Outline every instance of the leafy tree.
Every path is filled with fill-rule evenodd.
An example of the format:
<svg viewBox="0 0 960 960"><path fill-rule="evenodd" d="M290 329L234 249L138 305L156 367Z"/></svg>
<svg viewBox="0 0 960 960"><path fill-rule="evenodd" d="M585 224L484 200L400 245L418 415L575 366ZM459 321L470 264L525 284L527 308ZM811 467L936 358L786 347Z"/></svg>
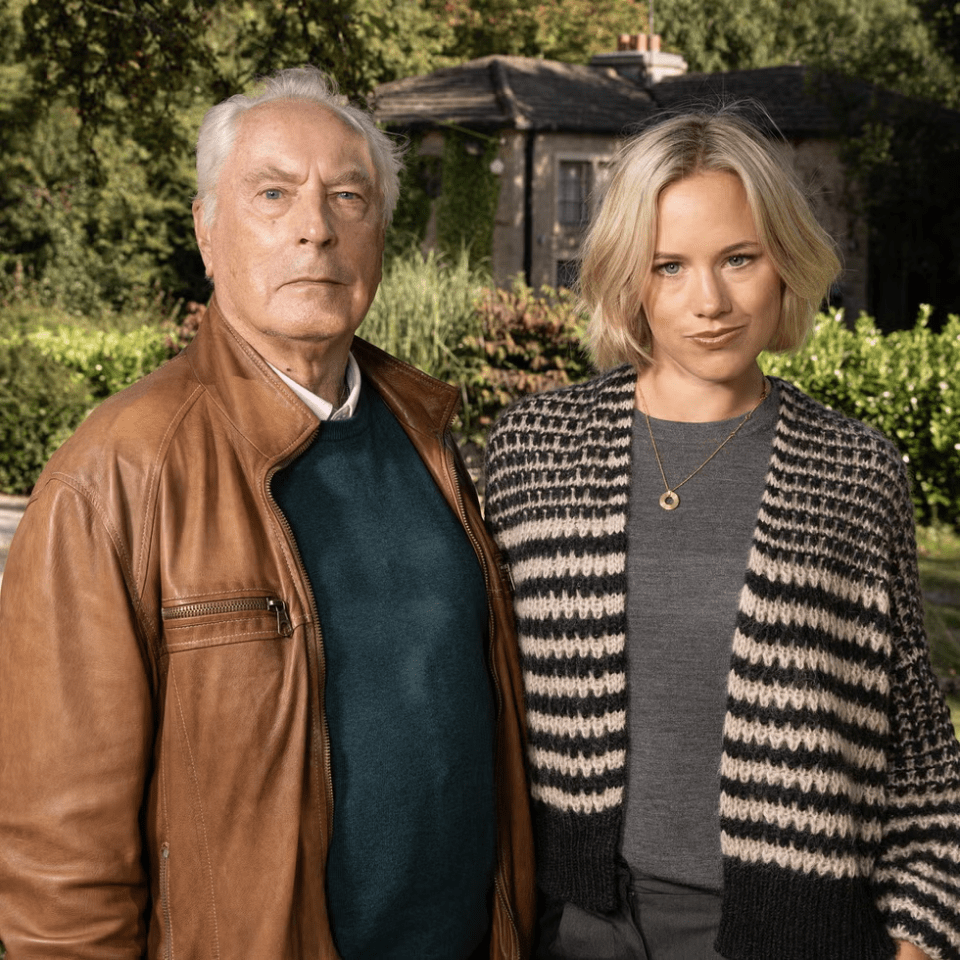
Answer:
<svg viewBox="0 0 960 960"><path fill-rule="evenodd" d="M9 290L23 271L39 296L88 313L97 303L118 307L141 289L156 285L183 297L200 298L206 290L193 240L189 205L193 189L192 146L205 108L280 67L312 62L332 72L348 95L361 98L379 82L432 67L431 54L445 28L417 2L390 4L369 0L89 0L0 0L0 117L10 134L0 155L0 282Z"/></svg>
<svg viewBox="0 0 960 960"><path fill-rule="evenodd" d="M956 45L958 28L954 19L933 17L934 0L801 0L787 5L778 0L657 0L657 29L662 33L665 45L684 54L692 70L708 72L768 66L797 62L853 76L905 94L933 98L948 105L960 104L960 72L946 42L952 36Z"/></svg>
<svg viewBox="0 0 960 960"><path fill-rule="evenodd" d="M282 67L311 63L331 73L348 96L362 101L379 83L432 70L439 50L449 30L418 1L388 2L384 0L259 0L240 4L244 14L237 37L238 59L242 65L239 75L234 78L235 88L243 85L254 76L273 72Z"/></svg>
<svg viewBox="0 0 960 960"><path fill-rule="evenodd" d="M201 281L197 265L183 258L182 251L190 241L191 222L189 204L193 187L186 158L173 158L162 167L143 148L125 138L99 133L93 139L99 158L99 176L92 175L89 167L80 161L79 124L72 109L54 105L29 128L16 135L16 150L2 159L4 176L0 189L0 259L8 289L24 274L33 293L46 303L58 303L78 312L95 313L106 307L121 307L157 284L169 291L184 291L185 283Z"/></svg>
<svg viewBox="0 0 960 960"><path fill-rule="evenodd" d="M960 65L960 2L947 0L919 0L919 6L922 16L936 36L940 49L956 63Z"/></svg>
<svg viewBox="0 0 960 960"><path fill-rule="evenodd" d="M622 33L637 33L647 29L647 4L638 0L425 0L427 7L449 28L449 42L442 52L447 59L453 62L494 54L539 57L575 63L586 63L592 54L616 49L617 36Z"/></svg>
<svg viewBox="0 0 960 960"><path fill-rule="evenodd" d="M614 50L617 34L645 30L648 4L637 0L0 0L0 119L5 135L0 151L0 296L23 270L46 296L77 305L102 301L120 305L134 288L157 285L186 297L201 297L205 291L189 218L193 138L203 112L210 104L251 85L256 77L286 66L313 63L336 75L346 95L362 101L378 83L494 52L584 62L595 52ZM657 26L668 48L679 50L695 70L719 70L796 61L838 69L906 93L935 96L945 104L960 104L958 0L772 0L657 0Z"/></svg>
<svg viewBox="0 0 960 960"><path fill-rule="evenodd" d="M61 96L76 107L86 131L122 124L133 139L146 146L164 148L183 141L183 110L196 103L211 103L248 86L256 76L287 66L312 63L335 75L347 96L363 98L380 82L430 68L443 28L419 2L388 3L381 0L115 0L108 4L93 0L32 0L24 9L25 54L30 58L39 93Z"/></svg>

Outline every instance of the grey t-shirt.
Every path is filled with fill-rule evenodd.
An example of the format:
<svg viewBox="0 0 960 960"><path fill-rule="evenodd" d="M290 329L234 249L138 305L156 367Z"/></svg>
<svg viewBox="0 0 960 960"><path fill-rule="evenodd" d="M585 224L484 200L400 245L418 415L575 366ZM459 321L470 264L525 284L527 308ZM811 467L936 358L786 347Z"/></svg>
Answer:
<svg viewBox="0 0 960 960"><path fill-rule="evenodd" d="M778 393L776 387L732 440L695 476L677 490L681 503L673 512L662 509L658 501L665 490L643 413L635 413L628 532L628 625L629 745L626 811L622 853L632 873L713 891L720 888L719 769L731 646L738 604L776 428ZM667 481L673 486L697 468L743 418L715 423L683 423L650 420Z"/></svg>

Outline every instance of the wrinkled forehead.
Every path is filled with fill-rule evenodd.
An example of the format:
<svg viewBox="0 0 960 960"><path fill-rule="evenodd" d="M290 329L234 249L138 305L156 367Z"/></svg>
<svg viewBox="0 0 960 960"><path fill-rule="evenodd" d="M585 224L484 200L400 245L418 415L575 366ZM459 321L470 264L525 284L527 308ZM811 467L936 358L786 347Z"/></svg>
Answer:
<svg viewBox="0 0 960 960"><path fill-rule="evenodd" d="M358 174L362 172L371 183L377 183L376 171L365 135L346 119L327 106L309 100L276 100L253 106L241 117L235 142L226 164L238 172L296 157L317 161L329 166L355 169Z"/></svg>

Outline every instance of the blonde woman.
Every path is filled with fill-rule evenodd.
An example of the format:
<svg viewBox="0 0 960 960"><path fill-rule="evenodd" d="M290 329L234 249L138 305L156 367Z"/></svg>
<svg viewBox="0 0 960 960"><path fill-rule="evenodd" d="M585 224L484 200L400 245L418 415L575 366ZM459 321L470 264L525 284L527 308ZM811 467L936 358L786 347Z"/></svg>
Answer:
<svg viewBox="0 0 960 960"><path fill-rule="evenodd" d="M761 351L798 347L840 267L835 252L778 149L735 110L673 117L626 143L583 254L581 296L591 315L588 341L602 375L586 383L524 400L503 415L489 438L486 515L512 571L525 678L541 911L539 957L680 960L851 960L960 958L960 749L928 660L917 574L911 501L902 458L877 431L822 406L787 382L765 377L756 361Z"/></svg>

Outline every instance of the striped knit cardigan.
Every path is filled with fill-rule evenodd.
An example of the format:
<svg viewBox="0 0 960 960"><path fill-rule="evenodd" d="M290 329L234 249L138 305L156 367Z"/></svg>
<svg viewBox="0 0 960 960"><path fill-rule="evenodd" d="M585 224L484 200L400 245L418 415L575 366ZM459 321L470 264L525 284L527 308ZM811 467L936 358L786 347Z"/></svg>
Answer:
<svg viewBox="0 0 960 960"><path fill-rule="evenodd" d="M917 573L911 502L903 462L891 444L873 430L824 407L783 381L775 439L732 643L719 798L724 882L718 952L736 960L874 960L894 955L891 937L911 941L939 960L960 960L960 749L929 663ZM624 366L583 384L523 399L503 414L490 435L487 458L487 517L511 570L527 697L530 776L537 832L539 883L549 896L603 912L616 905L615 865L621 839L627 751L626 600L626 540L635 372Z"/></svg>

